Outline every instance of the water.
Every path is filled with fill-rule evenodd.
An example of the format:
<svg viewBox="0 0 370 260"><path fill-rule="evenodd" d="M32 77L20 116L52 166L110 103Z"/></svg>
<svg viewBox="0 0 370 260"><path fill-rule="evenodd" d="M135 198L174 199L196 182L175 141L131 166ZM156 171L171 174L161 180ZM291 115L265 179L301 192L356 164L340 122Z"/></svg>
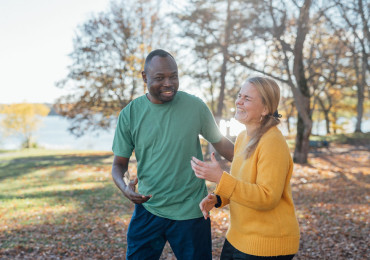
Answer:
<svg viewBox="0 0 370 260"><path fill-rule="evenodd" d="M229 120L220 120L220 128L222 135L226 135L227 129L229 126L229 132L230 136L237 136L241 131L245 130L245 126L233 118ZM342 117L337 120L337 124L342 126L345 133L353 133L355 129L356 119L354 117L350 119L344 118ZM313 135L326 135L326 122L323 120L318 122L314 121L311 133ZM279 125L279 129L281 130L283 135L285 136L289 135L289 133L286 122L285 123L284 118ZM370 132L370 119L362 119L362 132ZM296 122L297 122L296 118L290 118L289 122L290 122L291 129L292 135L296 130ZM338 133L341 133L341 130L338 130Z"/></svg>
<svg viewBox="0 0 370 260"><path fill-rule="evenodd" d="M70 123L66 118L59 116L48 116L43 119L42 125L34 134L34 141L41 147L48 149L82 150L111 151L112 143L114 135L114 129L107 131L102 130L95 133L87 133L78 139L67 130L70 124ZM230 136L237 136L245 127L234 119L228 120L230 121L221 120L220 125L220 129L222 134L226 135L226 128L230 126ZM20 149L23 140L21 136L14 136L6 137L0 136L0 149ZM318 122L320 123L314 122L312 134L321 135L326 135L325 125L325 121ZM356 121L353 117L346 126L346 133L353 133ZM362 128L363 132L370 132L370 120L368 119L363 121ZM279 127L284 135L288 135L288 133L285 122L283 122ZM291 124L293 131L295 131L294 119L292 119ZM345 119L339 119L342 121Z"/></svg>
<svg viewBox="0 0 370 260"><path fill-rule="evenodd" d="M47 149L84 150L111 151L112 143L114 135L114 129L107 131L102 130L95 133L86 133L83 137L77 138L68 131L68 127L70 126L70 122L66 118L59 116L46 116L43 120L39 129L33 134L34 140L39 146ZM1 137L0 142L0 149L20 149L22 142L22 137L18 135L18 136Z"/></svg>

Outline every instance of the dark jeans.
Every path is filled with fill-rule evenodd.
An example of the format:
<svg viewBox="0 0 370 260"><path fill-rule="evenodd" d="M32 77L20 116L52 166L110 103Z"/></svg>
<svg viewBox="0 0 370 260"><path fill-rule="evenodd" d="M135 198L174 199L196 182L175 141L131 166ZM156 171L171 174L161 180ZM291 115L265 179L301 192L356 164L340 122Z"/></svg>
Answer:
<svg viewBox="0 0 370 260"><path fill-rule="evenodd" d="M231 245L227 239L225 239L225 242L222 251L221 255L220 260L289 260L293 259L294 255L287 255L279 256L265 257L250 255L244 253L235 248Z"/></svg>
<svg viewBox="0 0 370 260"><path fill-rule="evenodd" d="M166 241L168 241L175 255L178 260L212 260L212 246L210 220L205 220L203 217L194 219L177 221L159 217L150 213L141 204L136 204L132 218L128 228L127 237L127 251L126 258L129 260L143 260L148 259L152 260L159 259L162 253Z"/></svg>

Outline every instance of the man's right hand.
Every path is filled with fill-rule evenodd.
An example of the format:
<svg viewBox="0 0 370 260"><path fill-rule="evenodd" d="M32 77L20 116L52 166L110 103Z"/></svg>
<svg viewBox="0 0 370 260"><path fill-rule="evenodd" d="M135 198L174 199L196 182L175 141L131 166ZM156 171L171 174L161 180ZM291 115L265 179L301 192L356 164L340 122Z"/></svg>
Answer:
<svg viewBox="0 0 370 260"><path fill-rule="evenodd" d="M117 156L115 154L112 166L112 174L113 180L118 188L119 188L124 195L126 197L131 201L136 204L141 204L149 200L152 196L153 195L142 195L138 193L135 192L135 186L138 182L138 179L136 178L128 183L125 182L124 177L124 173L128 171L129 158Z"/></svg>
<svg viewBox="0 0 370 260"><path fill-rule="evenodd" d="M130 181L127 185L123 192L126 197L134 203L137 204L141 204L149 200L152 196L153 195L143 195L135 192L135 187L138 182L138 180L136 177L135 179Z"/></svg>

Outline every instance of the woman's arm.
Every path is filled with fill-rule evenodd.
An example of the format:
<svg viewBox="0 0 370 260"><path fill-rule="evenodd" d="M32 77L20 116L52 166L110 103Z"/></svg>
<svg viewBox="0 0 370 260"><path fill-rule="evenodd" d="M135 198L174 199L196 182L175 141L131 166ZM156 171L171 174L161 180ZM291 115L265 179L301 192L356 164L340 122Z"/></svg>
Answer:
<svg viewBox="0 0 370 260"><path fill-rule="evenodd" d="M293 165L289 151L285 143L277 141L272 145L268 142L261 145L260 149L255 151L259 154L253 158L255 160L243 168L235 169L237 178L224 172L214 192L244 206L258 210L269 210L277 206L281 199L284 189L290 183L290 179L293 169ZM254 182L249 182L248 180L252 180ZM249 175L253 173L253 177Z"/></svg>

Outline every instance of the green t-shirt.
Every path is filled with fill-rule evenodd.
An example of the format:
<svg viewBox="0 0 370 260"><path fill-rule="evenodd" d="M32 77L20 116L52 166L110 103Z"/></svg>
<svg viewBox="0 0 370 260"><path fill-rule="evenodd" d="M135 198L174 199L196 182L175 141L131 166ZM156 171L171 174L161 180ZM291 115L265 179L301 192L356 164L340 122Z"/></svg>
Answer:
<svg viewBox="0 0 370 260"><path fill-rule="evenodd" d="M211 143L218 143L222 137L211 113L205 103L195 96L179 91L172 101L161 104L152 104L145 95L138 98L129 103L120 113L114 138L112 150L118 156L129 158L134 150L137 161L138 190L140 194L153 196L142 205L154 215L175 220L181 220L197 218L202 216L199 206L200 201L207 195L205 181L196 177L190 165L191 157L194 156L203 160L199 138L199 134Z"/></svg>

